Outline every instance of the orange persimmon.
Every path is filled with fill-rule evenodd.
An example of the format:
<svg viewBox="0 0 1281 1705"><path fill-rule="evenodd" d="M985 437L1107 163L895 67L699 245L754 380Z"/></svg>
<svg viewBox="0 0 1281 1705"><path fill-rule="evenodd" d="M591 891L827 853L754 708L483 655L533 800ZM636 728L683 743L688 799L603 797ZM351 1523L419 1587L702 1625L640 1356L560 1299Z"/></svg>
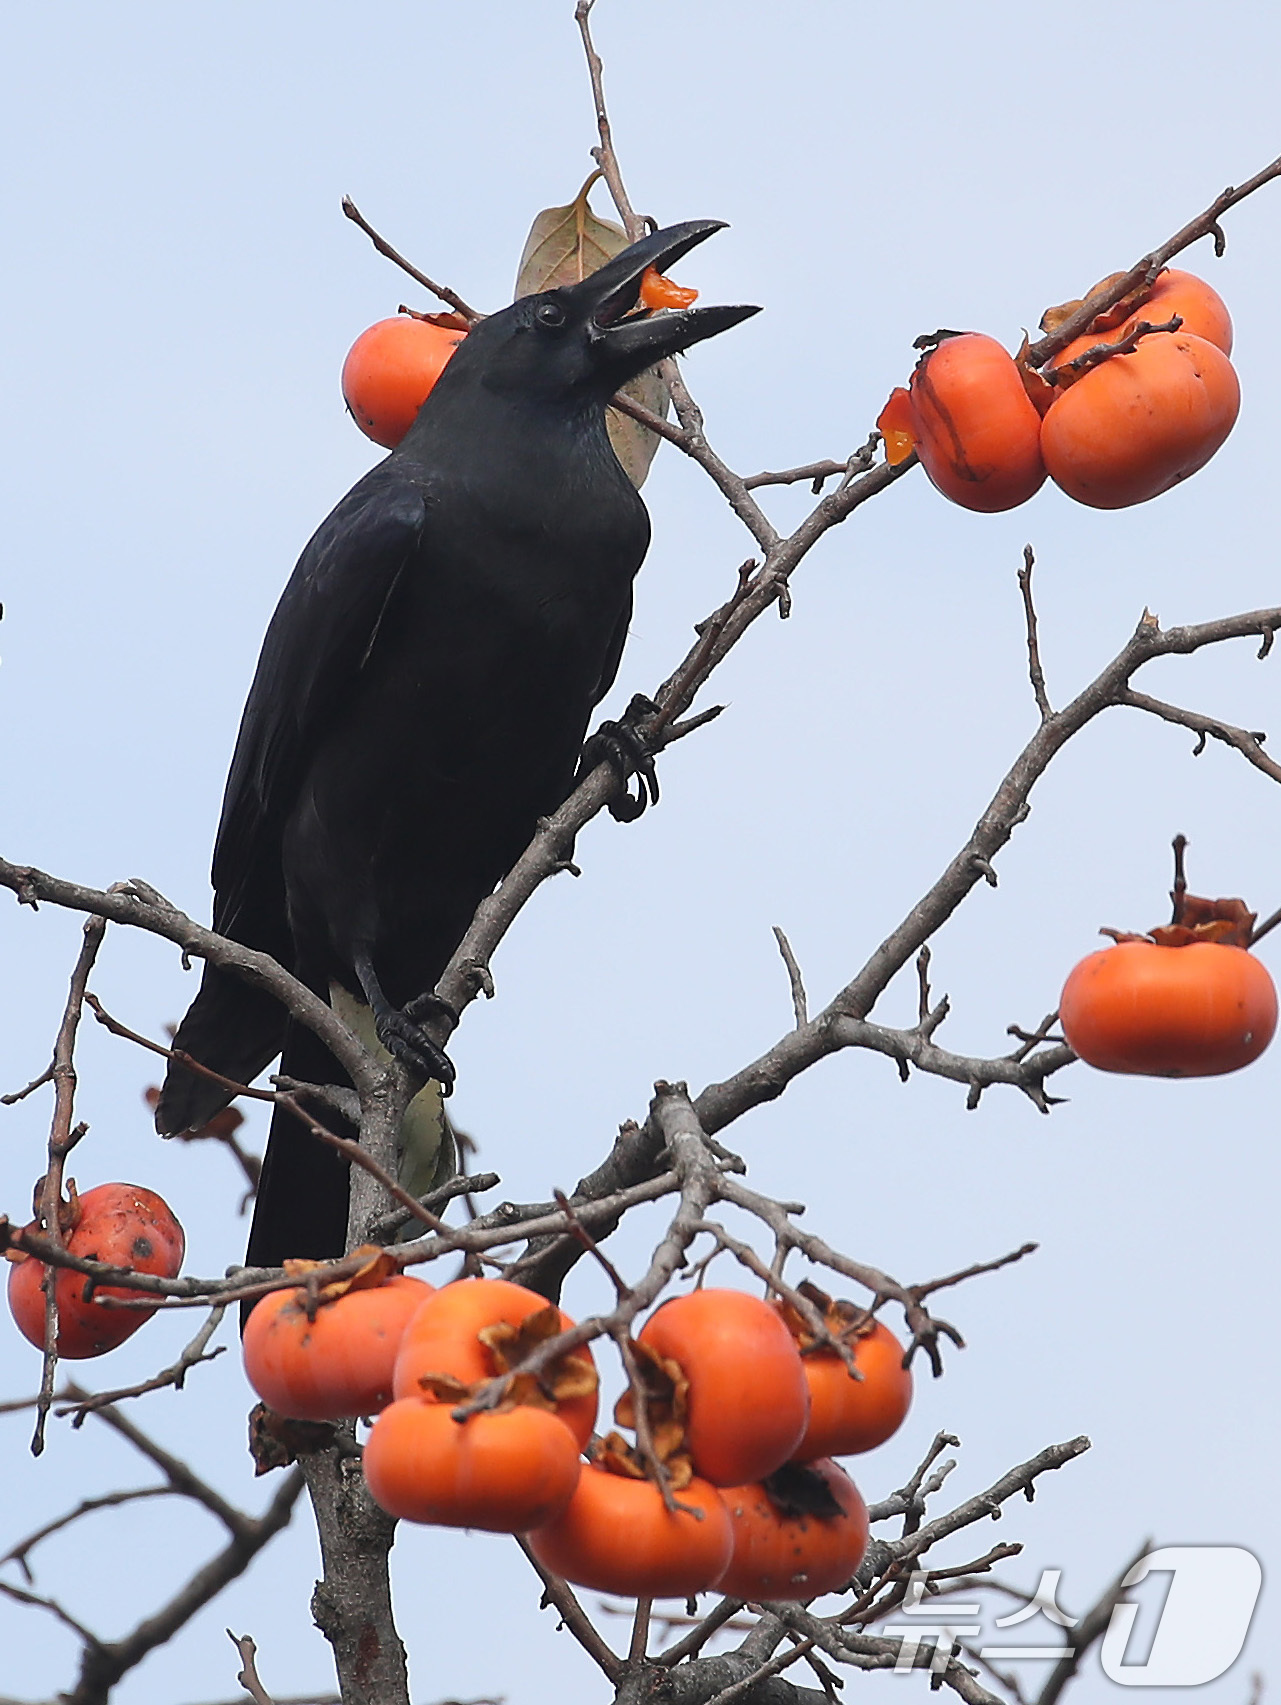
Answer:
<svg viewBox="0 0 1281 1705"><path fill-rule="evenodd" d="M377 444L394 449L412 425L423 403L466 332L456 327L439 325L407 314L376 322L355 341L344 361L341 381L344 400L360 430Z"/></svg>
<svg viewBox="0 0 1281 1705"><path fill-rule="evenodd" d="M704 1288L666 1302L647 1319L637 1341L660 1356L677 1363L688 1382L685 1442L696 1473L716 1485L738 1485L762 1478L788 1460L803 1435L808 1417L808 1385L795 1341L777 1312L761 1299L736 1290Z"/></svg>
<svg viewBox="0 0 1281 1705"><path fill-rule="evenodd" d="M71 1188L71 1199L64 1209L63 1241L69 1254L169 1279L178 1276L185 1250L185 1232L163 1199L150 1189L125 1183L106 1183L77 1195ZM150 1318L154 1308L108 1308L99 1298L140 1300L145 1293L107 1285L94 1288L92 1280L70 1269L58 1269L55 1285L58 1314L57 1353L65 1359L88 1359L117 1347ZM43 1348L45 1323L44 1265L32 1256L22 1256L11 1266L8 1284L8 1303L18 1328L32 1344Z"/></svg>
<svg viewBox="0 0 1281 1705"><path fill-rule="evenodd" d="M806 1431L791 1460L798 1462L864 1452L884 1443L898 1430L909 1410L913 1392L912 1373L903 1366L903 1347L892 1331L875 1319L848 1339L861 1380L852 1377L845 1362L835 1351L819 1346L801 1356L809 1388L810 1416Z"/></svg>
<svg viewBox="0 0 1281 1705"><path fill-rule="evenodd" d="M453 1419L452 1406L416 1396L392 1402L378 1417L363 1450L363 1469L372 1495L389 1514L412 1521L501 1532L523 1532L548 1520L567 1505L580 1476L580 1459L570 1431L551 1412L522 1405L503 1411L475 1413L462 1422Z"/></svg>
<svg viewBox="0 0 1281 1705"><path fill-rule="evenodd" d="M1218 347L1202 338L1182 332L1145 335L1132 352L1108 358L1084 374L1053 403L1041 426L1041 443L1045 464L1053 480L1071 498L1095 508L1112 509L1141 503L1161 494L1203 467L1229 435L1240 407L1240 388L1230 360Z"/></svg>
<svg viewBox="0 0 1281 1705"><path fill-rule="evenodd" d="M988 513L1009 510L1032 497L1046 479L1040 444L1041 417L1030 399L1015 361L995 339L976 332L945 337L922 357L910 380L911 434L916 451L932 483L952 501L971 510Z"/></svg>
<svg viewBox="0 0 1281 1705"><path fill-rule="evenodd" d="M394 1372L394 1393L397 1398L423 1397L425 1377L443 1375L468 1387L506 1372L511 1360L503 1354L504 1343L515 1346L521 1327L552 1309L546 1325L556 1332L571 1329L573 1321L536 1293L502 1279L461 1279L440 1288L414 1316L402 1341ZM589 1375L592 1390L560 1400L554 1398L555 1375L542 1382L555 1403L557 1415L582 1449L593 1432L598 1404L593 1356L585 1345L568 1353L578 1385Z"/></svg>
<svg viewBox="0 0 1281 1705"><path fill-rule="evenodd" d="M659 1489L651 1480L618 1475L599 1463L587 1463L565 1511L529 1534L529 1547L543 1567L579 1586L636 1597L688 1597L711 1587L730 1562L732 1539L730 1515L714 1487L696 1476L674 1494L678 1504L688 1508L668 1512Z"/></svg>
<svg viewBox="0 0 1281 1705"><path fill-rule="evenodd" d="M1069 975L1060 1000L1060 1019L1069 1044L1081 1058L1100 1069L1113 1072L1176 1077L1217 1075L1237 1070L1262 1054L1274 1034L1278 1014L1277 993L1268 971L1245 947L1205 940L1169 946L1139 939L1128 939L1085 957Z"/></svg>
<svg viewBox="0 0 1281 1705"><path fill-rule="evenodd" d="M789 1465L765 1482L721 1489L720 1495L731 1517L734 1547L729 1565L714 1585L720 1593L750 1601L808 1599L844 1587L860 1564L867 1546L869 1530L867 1507L852 1479L829 1458L802 1465Z"/></svg>
<svg viewBox="0 0 1281 1705"><path fill-rule="evenodd" d="M433 1285L400 1273L374 1286L353 1287L334 1299L321 1302L309 1319L305 1289L289 1289L271 1293L258 1301L245 1324L242 1347L246 1375L258 1395L278 1414L294 1419L327 1420L376 1414L391 1401L393 1367L406 1328L415 1311L434 1293Z"/></svg>

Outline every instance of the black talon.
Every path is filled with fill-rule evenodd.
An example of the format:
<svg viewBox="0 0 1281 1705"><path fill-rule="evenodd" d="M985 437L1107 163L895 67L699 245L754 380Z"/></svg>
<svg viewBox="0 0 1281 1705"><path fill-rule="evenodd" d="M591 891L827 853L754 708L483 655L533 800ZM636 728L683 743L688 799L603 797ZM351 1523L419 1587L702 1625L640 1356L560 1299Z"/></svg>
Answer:
<svg viewBox="0 0 1281 1705"><path fill-rule="evenodd" d="M660 792L655 760L645 733L637 724L659 714L659 707L646 694L635 694L620 719L606 721L585 741L575 778L578 782L601 762L609 762L626 788L633 775L638 779L637 793L633 795L629 790L609 801L608 809L617 822L630 822L639 818L649 804L657 804Z"/></svg>
<svg viewBox="0 0 1281 1705"><path fill-rule="evenodd" d="M445 1052L423 1030L421 1022L426 1017L448 1016L456 1024L458 1015L448 1003L430 991L416 997L402 1009L394 1008L387 999L367 953L357 957L354 967L373 1015L377 1038L388 1053L441 1084L442 1096L450 1096L456 1077L455 1068Z"/></svg>

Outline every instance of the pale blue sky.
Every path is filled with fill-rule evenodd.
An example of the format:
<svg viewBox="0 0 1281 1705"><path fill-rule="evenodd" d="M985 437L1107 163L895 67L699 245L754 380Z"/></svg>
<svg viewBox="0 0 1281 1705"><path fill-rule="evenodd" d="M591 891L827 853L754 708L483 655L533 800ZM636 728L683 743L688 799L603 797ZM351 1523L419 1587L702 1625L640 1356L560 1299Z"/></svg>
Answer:
<svg viewBox="0 0 1281 1705"><path fill-rule="evenodd" d="M141 874L200 917L225 766L265 622L305 538L377 453L344 417L337 378L349 342L400 302L428 305L338 213L346 191L397 245L484 307L506 299L531 215L577 190L594 136L570 0L456 9L439 3L94 7L75 2L7 17L4 497L10 542L0 580L1 853L95 884ZM984 518L949 507L916 473L826 540L798 574L792 621L761 623L715 685L729 713L663 760L663 806L632 828L596 822L579 846L585 876L542 893L498 958L498 1000L471 1011L457 1040L458 1110L514 1200L573 1185L662 1076L701 1086L742 1064L791 1022L771 924L788 929L817 1000L841 984L944 866L1034 724L1015 571L1033 542L1049 693L1062 703L1119 648L1147 604L1169 625L1278 602L1275 420L1281 185L1229 216L1227 257L1193 251L1233 311L1244 400L1238 429L1204 473L1152 505L1099 515L1047 489L1018 513ZM601 0L597 21L619 145L637 206L665 221L711 215L732 223L680 270L711 301L760 301L767 312L692 356L687 368L717 447L744 472L846 453L863 440L921 330L972 325L1013 345L1043 310L1128 262L1279 152L1274 80L1281 16L1241 0L1135 18L1088 0L1065 18L1024 3L882 8ZM869 1501L900 1483L938 1427L963 1437L958 1497L1049 1442L1087 1431L1096 1448L977 1541L1025 1540L1024 1581L1061 1566L1064 1602L1080 1610L1141 1542L1230 1542L1274 1557L1281 1505L1274 1458L1278 1049L1237 1077L1189 1084L1115 1079L1075 1067L1054 1086L1072 1101L1044 1120L1021 1097L993 1092L969 1115L957 1086L898 1076L878 1057L833 1060L732 1132L761 1187L810 1200L814 1229L907 1283L1038 1240L1037 1257L948 1298L969 1345L919 1396L901 1436L853 1468ZM1142 929L1164 917L1171 835L1189 835L1193 889L1281 904L1278 790L1222 747L1190 760L1190 735L1114 711L1055 763L999 870L934 942L934 987L953 996L948 1046L997 1053L1009 1022L1036 1023L1102 923ZM502 1693L514 1705L600 1695L593 1673L545 1613L523 1559L500 1539L414 1531L397 1547L397 1594L419 1701ZM226 1624L255 1635L267 1687L284 1695L328 1683L328 1651L308 1616L315 1544L302 1517L259 1567L119 1689L120 1705L226 1699L236 1691ZM161 1188L189 1227L191 1271L217 1272L243 1250L237 1181L222 1156L159 1144L141 1102L148 1060L91 1030L82 1047L80 1180L126 1177ZM699 471L664 450L646 492L656 526L617 697L655 686L728 586L749 542ZM213 1528L147 1507L47 1547L40 1580L106 1635L122 1631ZM77 921L0 904L0 1089L26 1082L46 1061L76 947ZM25 1456L26 1420L6 1421L5 1543L57 1506L144 1475L111 1440L58 1425L40 1464ZM139 1416L248 1505L260 1501L241 1442L249 1395L232 1352ZM1253 728L1276 725L1277 667L1241 645L1149 670L1144 687ZM111 933L95 986L119 1017L155 1035L194 986L166 947ZM1 1688L43 1698L71 1680L75 1642L35 1614L0 1605ZM0 1210L21 1214L42 1159L46 1104L3 1111ZM83 1374L112 1385L156 1370L184 1339L169 1320ZM1246 1657L1203 1698L1238 1702L1278 1630L1266 1592ZM39 1358L0 1330L4 1396L34 1389ZM907 1023L916 995L905 977L877 1013ZM595 1274L580 1273L569 1308L600 1303ZM803 512L803 488L771 500L782 521ZM634 1267L655 1218L619 1243ZM1115 1697L1095 1668L1074 1697Z"/></svg>

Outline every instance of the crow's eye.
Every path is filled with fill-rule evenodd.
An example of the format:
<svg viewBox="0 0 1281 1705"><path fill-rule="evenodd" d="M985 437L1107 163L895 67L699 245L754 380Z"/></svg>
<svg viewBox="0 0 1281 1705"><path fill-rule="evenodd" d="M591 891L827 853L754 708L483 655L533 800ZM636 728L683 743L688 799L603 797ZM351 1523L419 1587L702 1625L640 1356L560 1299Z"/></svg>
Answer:
<svg viewBox="0 0 1281 1705"><path fill-rule="evenodd" d="M562 326L565 321L565 312L559 304L553 301L545 301L539 305L536 311L536 317L540 324L547 327L554 328Z"/></svg>

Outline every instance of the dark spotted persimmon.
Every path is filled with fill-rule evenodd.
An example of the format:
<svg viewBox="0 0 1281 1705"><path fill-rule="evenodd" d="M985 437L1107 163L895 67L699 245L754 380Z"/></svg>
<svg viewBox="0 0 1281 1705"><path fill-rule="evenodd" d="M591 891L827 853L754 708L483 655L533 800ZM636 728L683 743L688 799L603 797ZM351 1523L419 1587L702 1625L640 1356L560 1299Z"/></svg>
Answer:
<svg viewBox="0 0 1281 1705"><path fill-rule="evenodd" d="M1044 481L1046 472L1040 449L1041 418L1029 397L1015 361L996 340L978 332L947 336L921 358L910 382L911 438L931 482L952 501L971 510L988 513L1009 510L1032 497Z"/></svg>
<svg viewBox="0 0 1281 1705"><path fill-rule="evenodd" d="M720 1496L730 1515L733 1531L733 1550L728 1567L714 1584L719 1593L746 1600L806 1600L845 1586L861 1562L867 1546L869 1528L867 1507L852 1479L830 1459L785 1467L765 1482L721 1489Z"/></svg>
<svg viewBox="0 0 1281 1705"><path fill-rule="evenodd" d="M1112 509L1139 504L1165 492L1203 467L1227 438L1236 420L1240 402L1239 384L1228 356L1207 340L1181 331L1144 336L1132 352L1110 357L1084 374L1052 404L1042 424L1041 443L1045 464L1053 480L1069 496L1094 508Z"/></svg>
<svg viewBox="0 0 1281 1705"><path fill-rule="evenodd" d="M185 1237L181 1226L159 1194L143 1187L122 1183L107 1183L71 1197L62 1238L70 1254L151 1275L172 1278L178 1275L185 1250ZM54 1284L59 1317L57 1353L67 1359L85 1359L105 1353L121 1344L149 1319L155 1308L127 1309L104 1306L101 1298L138 1300L144 1293L106 1285L96 1289L82 1273L60 1268ZM45 1294L41 1283L47 1268L30 1255L12 1265L8 1285L8 1304L21 1333L38 1348L44 1344Z"/></svg>

